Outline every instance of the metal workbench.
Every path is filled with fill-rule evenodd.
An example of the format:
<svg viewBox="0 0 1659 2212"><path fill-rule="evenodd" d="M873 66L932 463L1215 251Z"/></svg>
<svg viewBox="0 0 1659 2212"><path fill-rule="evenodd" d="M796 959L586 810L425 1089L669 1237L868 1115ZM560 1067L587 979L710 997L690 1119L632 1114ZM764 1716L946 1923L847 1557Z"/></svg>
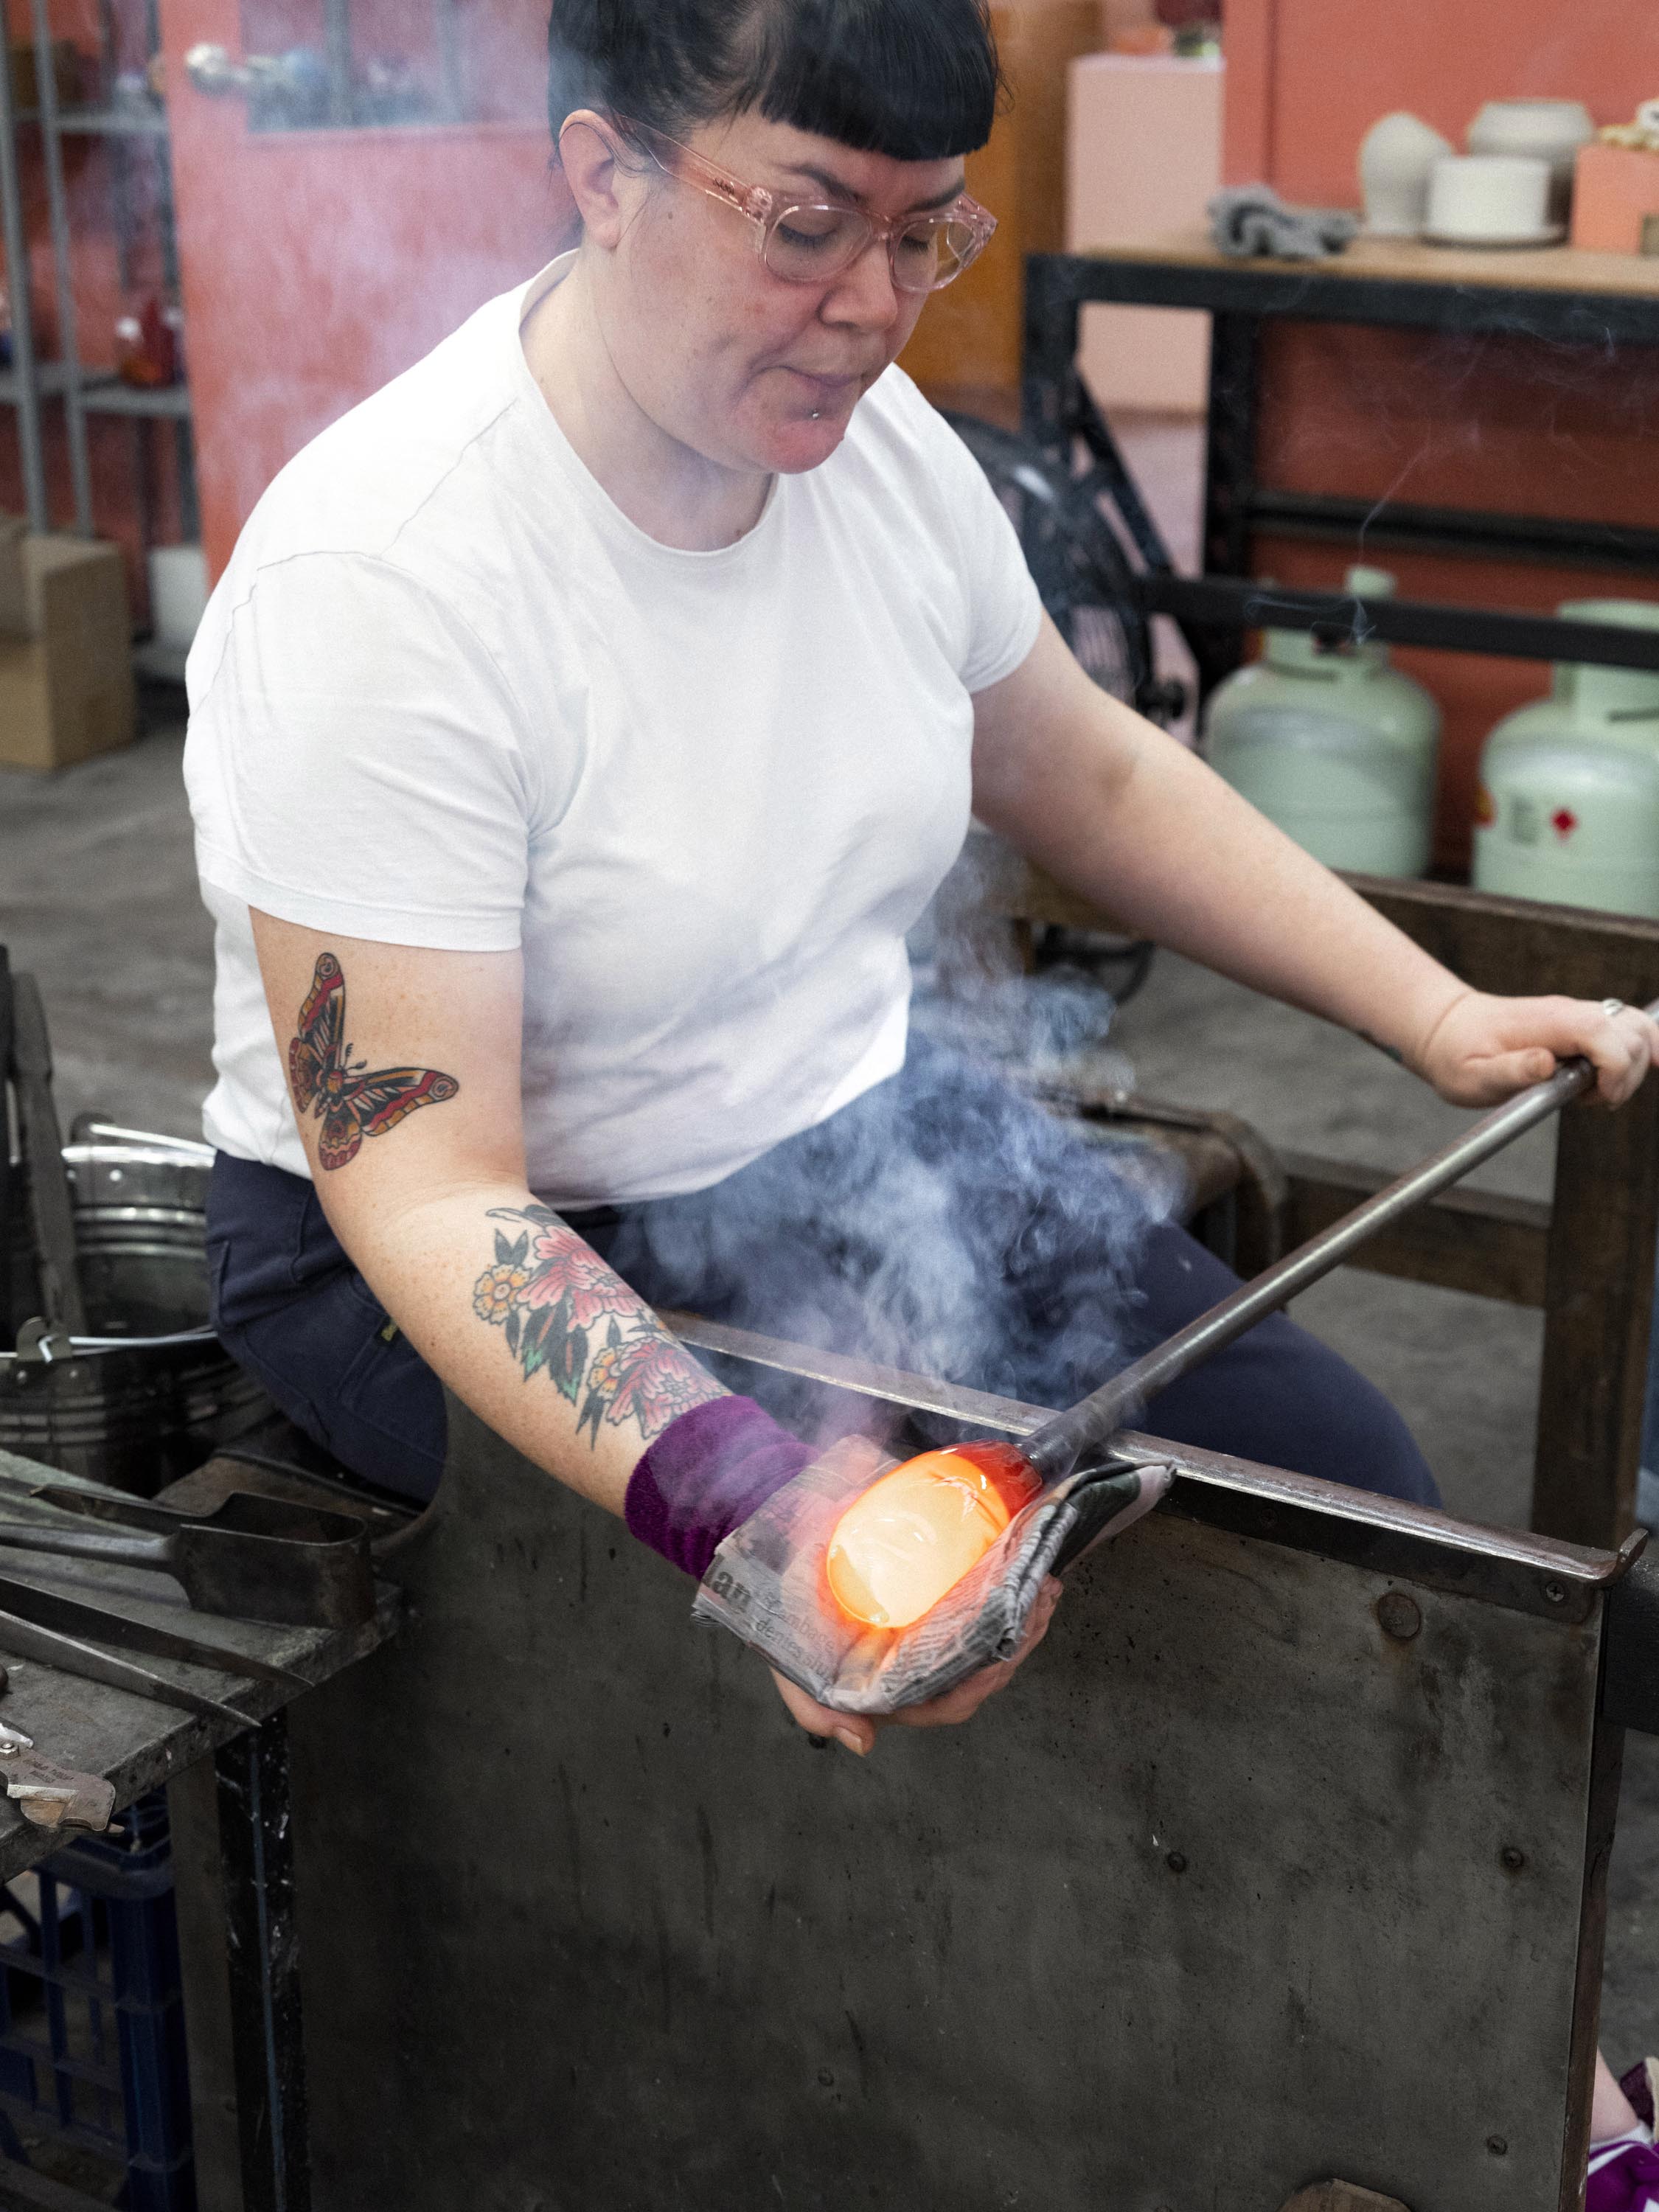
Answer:
<svg viewBox="0 0 1659 2212"><path fill-rule="evenodd" d="M118 1809L197 1767L215 1775L230 1995L230 2032L246 2212L301 2212L310 2199L306 2086L299 2014L299 1956L293 1921L294 1879L285 1690L268 1681L246 1681L227 1692L224 1678L154 1658L143 1662L153 1671L221 1696L248 1716L245 1731L32 1662L9 1661L0 1626L0 1655L11 1674L0 1717L33 1737L40 1752L58 1765L103 1776L114 1785ZM329 1632L212 1619L211 1638L321 1684L381 1645L396 1626L398 1598L386 1590L376 1620L353 1632ZM160 1574L30 1556L7 1565L21 1578L82 1594L168 1626L191 1617L177 1585ZM64 1833L30 1824L11 1800L0 1796L0 1883L9 1881L63 1847ZM0 1450L0 1485L44 1481L98 1487ZM6 1518L29 1517L29 1502L7 1486L0 1500ZM0 2206L36 2201L9 2195L7 2166L0 2162Z"/></svg>
<svg viewBox="0 0 1659 2212"><path fill-rule="evenodd" d="M887 1731L868 1761L813 1746L788 1719L758 1659L689 1619L690 1584L452 1402L448 1467L436 1501L385 1557L410 1597L408 1626L380 1658L303 1701L293 1718L299 1923L308 1953L329 1962L307 1989L314 2210L736 2212L1043 2206L1045 2212L1277 2212L1305 2185L1338 2177L1420 2212L1574 2212L1581 2189L1622 1725L1659 1723L1659 1591L1631 1557L1491 1528L1210 1454L1176 1449L1181 1477L1166 1505L1079 1568L1044 1648L966 1729ZM228 2116L232 2069L191 1989L191 2062L200 2112ZM701 1326L692 1345L824 1375L824 1358ZM937 1403L939 1387L859 1369L847 1405ZM1037 1411L953 1391L951 1403L1006 1434L1029 1431Z"/></svg>
<svg viewBox="0 0 1659 2212"><path fill-rule="evenodd" d="M1263 328L1273 323L1344 324L1428 331L1444 336L1524 338L1606 353L1619 346L1659 347L1659 260L1563 249L1505 252L1432 247L1413 241L1358 240L1342 254L1316 263L1229 259L1198 230L1085 252L1028 258L1023 406L1026 429L1058 460L1086 450L1089 483L1112 501L1140 562L1145 606L1175 617L1192 648L1206 691L1240 662L1244 630L1261 623L1260 588L1247 582L1252 532L1355 541L1363 527L1367 545L1530 559L1659 577L1659 530L1574 519L1278 490L1256 481L1259 359ZM1076 366L1080 310L1095 302L1206 311L1213 318L1200 579L1177 577L1163 538ZM1366 602L1367 632L1388 642L1521 657L1659 669L1659 636L1475 607ZM1275 623L1298 627L1296 604L1319 595L1286 594L1273 602Z"/></svg>

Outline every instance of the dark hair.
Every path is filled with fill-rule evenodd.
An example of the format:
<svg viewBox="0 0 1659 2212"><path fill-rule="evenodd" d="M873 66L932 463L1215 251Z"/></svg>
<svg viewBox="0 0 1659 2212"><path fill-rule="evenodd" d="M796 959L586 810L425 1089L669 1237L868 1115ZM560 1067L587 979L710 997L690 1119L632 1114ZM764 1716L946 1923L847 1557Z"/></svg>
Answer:
<svg viewBox="0 0 1659 2212"><path fill-rule="evenodd" d="M550 118L556 142L567 116L581 106L629 118L676 137L699 124L751 111L851 147L905 160L937 160L975 150L990 137L1000 88L1000 68L985 0L553 0L550 29Z"/></svg>

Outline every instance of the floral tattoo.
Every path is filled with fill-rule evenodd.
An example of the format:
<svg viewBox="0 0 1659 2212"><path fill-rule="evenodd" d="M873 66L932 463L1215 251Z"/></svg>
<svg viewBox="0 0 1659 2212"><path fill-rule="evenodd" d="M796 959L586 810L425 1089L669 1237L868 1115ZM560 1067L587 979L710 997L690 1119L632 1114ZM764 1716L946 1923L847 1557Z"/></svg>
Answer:
<svg viewBox="0 0 1659 2212"><path fill-rule="evenodd" d="M337 956L325 950L317 959L311 988L300 1012L297 1031L289 1048L289 1072L297 1121L312 1110L323 1123L318 1154L324 1170L340 1169L357 1155L364 1138L381 1136L421 1107L453 1100L460 1088L456 1078L420 1067L395 1067L368 1072L366 1061L351 1060L352 1046L345 1041L346 1002L344 977Z"/></svg>
<svg viewBox="0 0 1659 2212"><path fill-rule="evenodd" d="M515 1238L496 1231L495 1262L477 1279L473 1304L479 1319L503 1329L507 1347L527 1380L544 1371L563 1397L578 1408L578 1435L586 1430L596 1445L602 1423L619 1426L631 1419L648 1442L679 1414L721 1394L720 1389L656 1322L646 1305L550 1208L536 1203L524 1209L492 1209L490 1218L526 1224Z"/></svg>

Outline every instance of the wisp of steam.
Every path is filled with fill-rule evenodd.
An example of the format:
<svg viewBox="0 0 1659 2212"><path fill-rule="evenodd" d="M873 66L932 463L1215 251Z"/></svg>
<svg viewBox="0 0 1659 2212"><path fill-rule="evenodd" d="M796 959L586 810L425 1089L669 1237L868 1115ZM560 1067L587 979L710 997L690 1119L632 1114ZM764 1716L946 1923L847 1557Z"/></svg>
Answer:
<svg viewBox="0 0 1659 2212"><path fill-rule="evenodd" d="M1132 1356L1135 1268L1148 1231L1173 1211L1180 1193L1175 1175L1031 1103L1030 1086L1086 1054L1091 1083L1127 1090L1127 1067L1101 1051L1115 1008L1105 990L1082 974L1029 978L987 957L983 941L965 958L954 926L960 887L946 893L913 946L918 988L906 1068L825 1122L786 1142L711 1194L658 1202L626 1224L611 1253L613 1264L658 1297L767 1334L1053 1407L1075 1402ZM846 1396L744 1368L725 1376L810 1437L845 1431L851 1409Z"/></svg>

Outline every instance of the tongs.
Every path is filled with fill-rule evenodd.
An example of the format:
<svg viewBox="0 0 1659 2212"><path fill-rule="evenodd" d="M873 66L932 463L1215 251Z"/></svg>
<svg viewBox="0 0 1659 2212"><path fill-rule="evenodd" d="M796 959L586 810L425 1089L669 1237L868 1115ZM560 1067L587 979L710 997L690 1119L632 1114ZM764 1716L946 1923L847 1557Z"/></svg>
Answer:
<svg viewBox="0 0 1659 2212"><path fill-rule="evenodd" d="M214 1669L229 1675L270 1682L294 1694L310 1686L303 1676L224 1645L134 1618L65 1594L0 1575L0 1650L207 1717L226 1718L245 1726L249 1717L210 1693L195 1691L100 1647L108 1644Z"/></svg>
<svg viewBox="0 0 1659 2212"><path fill-rule="evenodd" d="M121 1498L47 1483L32 1494L71 1512L115 1523L121 1533L0 1522L0 1547L161 1571L180 1583L191 1606L203 1612L280 1624L339 1630L356 1627L374 1616L375 1601L368 1531L358 1517L242 1492L232 1492L210 1513L194 1516Z"/></svg>

